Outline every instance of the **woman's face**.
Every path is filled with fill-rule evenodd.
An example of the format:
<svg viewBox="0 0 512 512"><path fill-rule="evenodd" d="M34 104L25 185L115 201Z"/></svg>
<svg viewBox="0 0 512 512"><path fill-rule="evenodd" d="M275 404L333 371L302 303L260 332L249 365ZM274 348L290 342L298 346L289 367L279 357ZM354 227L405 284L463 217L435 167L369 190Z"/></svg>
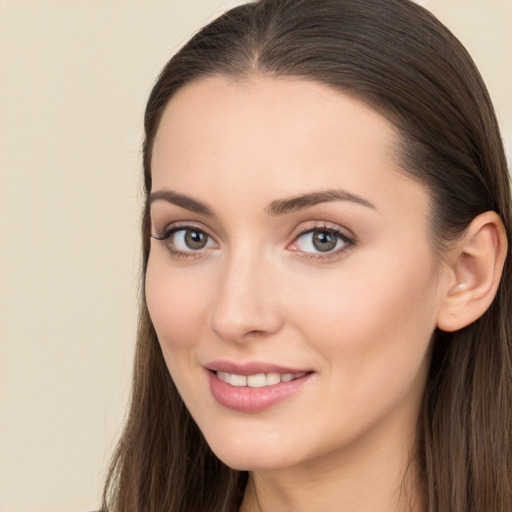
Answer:
<svg viewBox="0 0 512 512"><path fill-rule="evenodd" d="M156 137L152 162L152 238L146 283L147 302L169 371L187 407L218 457L232 467L251 470L286 468L354 454L355 448L401 446L413 437L429 359L429 346L443 292L442 264L431 248L428 232L429 196L423 187L400 172L396 162L394 129L385 119L364 104L322 84L296 79L272 79L257 76L239 81L221 77L206 78L182 88L168 104Z"/></svg>

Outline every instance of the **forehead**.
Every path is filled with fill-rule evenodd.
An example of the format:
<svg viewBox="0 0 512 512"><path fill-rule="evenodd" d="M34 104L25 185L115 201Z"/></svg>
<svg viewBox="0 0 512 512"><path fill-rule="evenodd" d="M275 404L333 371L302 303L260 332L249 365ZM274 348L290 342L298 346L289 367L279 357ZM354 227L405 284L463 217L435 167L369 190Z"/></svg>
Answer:
<svg viewBox="0 0 512 512"><path fill-rule="evenodd" d="M223 135L251 136L253 145L264 143L271 147L275 144L298 143L305 142L313 136L316 141L322 138L339 143L344 140L351 143L363 134L369 143L378 139L391 149L395 138L395 129L387 120L364 103L325 84L303 79L288 77L271 78L257 75L241 79L219 76L203 78L179 89L170 100L164 112L155 141L154 155L174 141L178 144L178 137L206 141L215 137L217 145ZM364 130L353 130L358 127Z"/></svg>
<svg viewBox="0 0 512 512"><path fill-rule="evenodd" d="M321 189L341 188L366 198L374 204L384 200L393 202L407 188L415 188L425 202L424 188L406 176L396 163L396 132L392 124L366 104L331 87L317 82L294 78L272 78L257 76L237 80L221 76L213 76L194 82L177 91L166 108L155 140L152 163L153 190L168 188L201 197L230 193L230 199L240 197L263 206L273 199Z"/></svg>
<svg viewBox="0 0 512 512"><path fill-rule="evenodd" d="M357 155L371 154L382 160L391 158L395 136L393 126L385 119L363 103L320 83L300 79L255 77L237 80L221 76L216 76L199 80L180 89L169 102L161 121L153 149L153 168L165 160L166 164L177 161L179 157L196 160L202 157L196 150L199 144L211 161L226 151L233 158L239 156L241 160L272 158L273 153L276 157L290 150L293 154L299 146L304 150L300 157L313 156L304 154L308 148L314 149L318 157L327 157L332 153L333 145L339 146L339 153Z"/></svg>

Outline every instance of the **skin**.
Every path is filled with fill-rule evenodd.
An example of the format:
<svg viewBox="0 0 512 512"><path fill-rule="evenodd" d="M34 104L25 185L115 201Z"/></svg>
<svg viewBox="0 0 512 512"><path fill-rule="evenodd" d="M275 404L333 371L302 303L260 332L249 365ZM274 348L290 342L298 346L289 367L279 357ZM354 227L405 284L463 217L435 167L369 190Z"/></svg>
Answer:
<svg viewBox="0 0 512 512"><path fill-rule="evenodd" d="M196 199L209 207L210 215L159 199L151 204L152 232L157 237L175 223L201 230L209 236L205 249L190 250L178 235L164 240L152 239L146 282L146 299L168 368L189 410L215 454L230 467L252 471L241 511L375 511L423 510L417 486L414 453L416 424L429 361L432 332L453 277L432 247L428 227L429 192L399 169L395 152L396 134L388 121L361 102L321 84L302 80L255 76L242 80L211 76L180 89L167 106L155 142L152 163L153 193L170 190ZM260 361L306 369L314 372L297 393L269 409L253 413L233 411L220 405L211 394L205 365L218 358L242 363ZM268 208L274 201L332 189L345 191L363 200L331 200L279 215L269 215ZM354 244L339 242L336 251L320 254L299 231L303 229L337 229L354 240ZM172 252L182 248L188 251L185 255Z"/></svg>

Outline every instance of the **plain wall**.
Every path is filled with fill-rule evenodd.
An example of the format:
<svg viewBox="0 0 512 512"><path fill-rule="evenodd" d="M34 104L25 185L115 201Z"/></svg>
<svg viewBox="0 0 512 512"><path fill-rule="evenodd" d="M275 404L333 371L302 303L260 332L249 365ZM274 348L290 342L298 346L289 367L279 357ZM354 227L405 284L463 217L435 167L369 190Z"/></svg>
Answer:
<svg viewBox="0 0 512 512"><path fill-rule="evenodd" d="M156 75L168 58L196 29L228 7L242 2L215 0L0 0L0 512L78 512L97 508L109 457L121 427L129 390L137 311L139 246L138 229L140 206L140 150L144 104ZM512 148L512 0L427 0L422 2L442 19L467 46L479 66L493 96L508 148Z"/></svg>

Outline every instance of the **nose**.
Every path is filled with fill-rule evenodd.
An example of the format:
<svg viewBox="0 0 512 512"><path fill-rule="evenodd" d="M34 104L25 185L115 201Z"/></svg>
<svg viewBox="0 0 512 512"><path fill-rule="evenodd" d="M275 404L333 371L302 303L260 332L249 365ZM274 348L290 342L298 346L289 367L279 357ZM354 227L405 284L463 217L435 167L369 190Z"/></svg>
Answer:
<svg viewBox="0 0 512 512"><path fill-rule="evenodd" d="M278 298L279 279L273 279L274 270L271 263L265 261L261 258L240 254L225 262L223 271L219 277L216 295L214 299L210 314L210 326L214 333L223 340L233 342L245 342L249 339L267 337L278 332L283 324L283 316L280 310Z"/></svg>

